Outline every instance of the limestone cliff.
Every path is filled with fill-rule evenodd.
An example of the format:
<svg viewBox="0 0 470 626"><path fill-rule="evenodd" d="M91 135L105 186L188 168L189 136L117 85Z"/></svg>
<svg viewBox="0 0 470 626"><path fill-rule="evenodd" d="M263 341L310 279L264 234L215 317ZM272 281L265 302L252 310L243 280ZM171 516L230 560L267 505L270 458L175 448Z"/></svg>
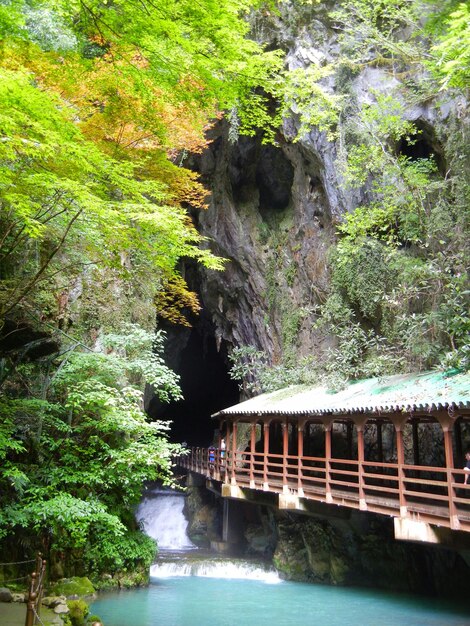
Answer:
<svg viewBox="0 0 470 626"><path fill-rule="evenodd" d="M321 81L326 92L342 98L343 107L334 136L313 126L305 130L295 108L284 121L273 145L264 145L260 137L240 137L233 143L233 134L227 123L217 123L210 133L211 143L201 156L190 158L185 164L200 172L202 180L211 192L208 210L195 215L199 231L211 241L210 248L229 260L225 272L198 270L197 275L188 274L191 284L200 294L203 307L218 346L225 345L227 350L242 345L252 345L265 351L272 363L295 357L318 354L335 340L315 328L319 307L325 301L329 284L327 262L329 250L336 240L335 227L350 212L370 196L370 183L359 188L349 189L342 177L341 162L345 146L360 125L356 117L361 106L374 103L382 96L393 93L401 103L403 118L414 123L419 134L408 143L399 141L394 149L412 160L433 155L441 173L446 173L446 124L457 123L462 114L463 101L446 96L402 98L406 85L406 71L403 79L391 69L371 62L349 68L344 64L344 50L342 70ZM340 51L337 31L328 13L332 7L327 3L292 6L285 2L276 15L264 14L253 19L253 33L270 47L280 47L286 52L286 63L289 69L316 67L339 63Z"/></svg>

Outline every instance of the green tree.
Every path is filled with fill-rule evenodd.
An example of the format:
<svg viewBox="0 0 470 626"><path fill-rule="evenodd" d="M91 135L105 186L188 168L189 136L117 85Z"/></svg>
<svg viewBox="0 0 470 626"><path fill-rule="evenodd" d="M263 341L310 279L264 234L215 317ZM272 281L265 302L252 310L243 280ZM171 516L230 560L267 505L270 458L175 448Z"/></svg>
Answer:
<svg viewBox="0 0 470 626"><path fill-rule="evenodd" d="M113 571L149 563L155 551L153 541L139 536L133 517L133 509L139 500L144 480L159 480L171 485L172 455L180 452L180 446L167 442L167 423L149 421L143 410L142 384L151 384L159 398L165 400L181 398L176 376L164 366L161 355L163 344L162 334L155 337L133 325L121 333L101 337L109 353L69 352L50 377L45 400L11 397L20 391L21 379L10 380L0 403L2 429L0 442L2 455L0 537L7 541L19 536L33 548L46 550L53 562L64 559L71 570L98 574L106 569ZM30 365L28 375L34 373L35 366Z"/></svg>

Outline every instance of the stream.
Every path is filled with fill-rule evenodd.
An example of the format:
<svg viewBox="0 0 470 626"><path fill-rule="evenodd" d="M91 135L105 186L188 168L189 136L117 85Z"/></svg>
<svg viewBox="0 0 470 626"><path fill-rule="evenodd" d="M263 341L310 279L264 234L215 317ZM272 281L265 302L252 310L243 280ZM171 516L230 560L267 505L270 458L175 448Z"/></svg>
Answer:
<svg viewBox="0 0 470 626"><path fill-rule="evenodd" d="M149 535L157 539L160 549L157 561L150 569L151 584L146 588L104 593L91 605L91 612L100 616L107 626L392 626L470 626L470 614L467 607L427 598L369 590L282 581L274 568L266 564L208 554L195 548L186 534L187 523L183 515L184 495L154 490L145 496L136 515Z"/></svg>

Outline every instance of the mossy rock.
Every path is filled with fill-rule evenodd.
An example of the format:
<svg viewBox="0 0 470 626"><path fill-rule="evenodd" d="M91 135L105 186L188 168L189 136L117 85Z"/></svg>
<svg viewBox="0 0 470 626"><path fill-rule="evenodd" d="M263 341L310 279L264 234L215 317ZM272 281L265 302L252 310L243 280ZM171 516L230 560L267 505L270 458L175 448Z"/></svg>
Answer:
<svg viewBox="0 0 470 626"><path fill-rule="evenodd" d="M347 563L339 556L331 556L331 580L333 584L337 584L341 585L346 583L347 577L349 570Z"/></svg>
<svg viewBox="0 0 470 626"><path fill-rule="evenodd" d="M74 599L82 597L94 597L96 594L95 589L90 580L86 577L71 577L73 578L63 579L54 584L50 589L51 595L61 595L71 599Z"/></svg>
<svg viewBox="0 0 470 626"><path fill-rule="evenodd" d="M89 613L89 608L87 603L81 599L76 600L71 600L68 602L69 612L68 616L73 626L84 626L86 617Z"/></svg>

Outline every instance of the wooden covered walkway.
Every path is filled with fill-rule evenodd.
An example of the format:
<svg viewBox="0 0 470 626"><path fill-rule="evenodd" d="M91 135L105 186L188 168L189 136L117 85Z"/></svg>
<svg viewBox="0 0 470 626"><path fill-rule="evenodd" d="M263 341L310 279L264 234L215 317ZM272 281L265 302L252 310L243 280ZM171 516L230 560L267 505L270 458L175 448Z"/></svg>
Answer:
<svg viewBox="0 0 470 626"><path fill-rule="evenodd" d="M262 395L219 412L216 416L220 421L218 446L211 448L196 448L177 462L181 467L222 483L222 495L239 498L246 489L278 493L280 508L302 510L306 500L393 516L397 523L413 522L470 532L470 483L465 485L464 448L470 441L470 374L429 374L397 376L354 383L335 395L322 388L297 387Z"/></svg>

